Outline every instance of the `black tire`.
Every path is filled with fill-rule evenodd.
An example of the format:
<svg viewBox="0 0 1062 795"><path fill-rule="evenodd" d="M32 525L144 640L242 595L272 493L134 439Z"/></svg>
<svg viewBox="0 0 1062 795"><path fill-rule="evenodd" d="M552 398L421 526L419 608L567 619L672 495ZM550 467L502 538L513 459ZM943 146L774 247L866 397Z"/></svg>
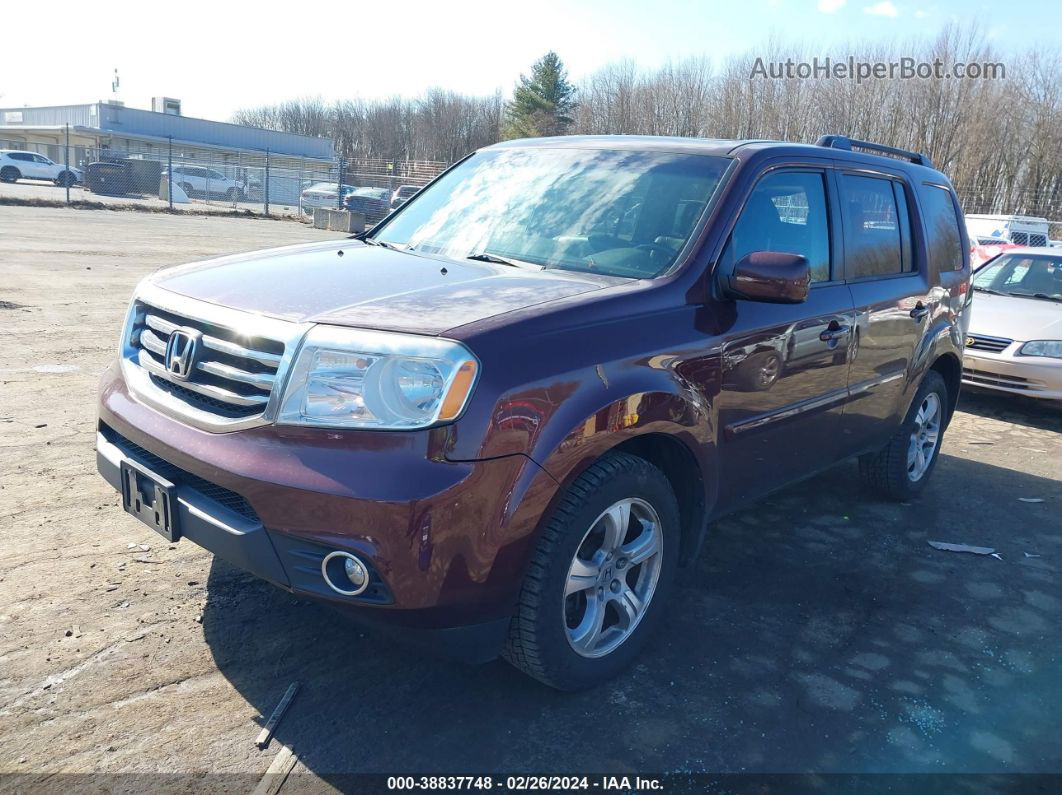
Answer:
<svg viewBox="0 0 1062 795"><path fill-rule="evenodd" d="M781 376L783 371L783 361L781 355L776 351L762 351L751 356L737 368L735 375L738 386L744 391L768 391Z"/></svg>
<svg viewBox="0 0 1062 795"><path fill-rule="evenodd" d="M15 167L11 166L7 166L0 169L0 181L7 183L17 182L21 177L21 172Z"/></svg>
<svg viewBox="0 0 1062 795"><path fill-rule="evenodd" d="M234 187L227 190L226 195L226 199L231 202L243 201L244 197L244 194L242 190Z"/></svg>
<svg viewBox="0 0 1062 795"><path fill-rule="evenodd" d="M179 184L179 186L185 193L188 198L191 198L192 194L192 186L188 183L184 182Z"/></svg>
<svg viewBox="0 0 1062 795"><path fill-rule="evenodd" d="M68 171L63 171L58 177L55 182L57 186L62 187L72 186L76 184L77 180L73 173Z"/></svg>
<svg viewBox="0 0 1062 795"><path fill-rule="evenodd" d="M659 469L644 459L625 453L609 453L593 464L574 481L548 520L535 547L502 655L506 660L529 675L554 688L569 691L591 687L613 677L629 665L657 627L665 610L678 559L680 533L678 504L669 481ZM568 637L565 586L571 564L598 518L616 502L633 498L649 504L659 517L661 547L658 579L639 620L616 648L598 657L585 657L575 651Z"/></svg>
<svg viewBox="0 0 1062 795"><path fill-rule="evenodd" d="M861 456L858 461L861 479L868 488L882 497L898 501L906 501L917 497L925 487L937 463L950 407L947 387L943 379L936 371L930 370L924 376L904 422L886 445L879 451ZM924 403L931 395L935 395L939 405L940 417L938 437L926 467L915 480L909 470L908 453L912 445L912 437L918 429L918 414Z"/></svg>

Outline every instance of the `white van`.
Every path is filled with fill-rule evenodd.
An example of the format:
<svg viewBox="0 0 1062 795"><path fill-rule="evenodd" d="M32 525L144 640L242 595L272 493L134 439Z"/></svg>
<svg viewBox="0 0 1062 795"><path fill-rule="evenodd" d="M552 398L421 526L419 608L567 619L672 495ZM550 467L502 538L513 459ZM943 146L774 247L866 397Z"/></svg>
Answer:
<svg viewBox="0 0 1062 795"><path fill-rule="evenodd" d="M965 219L971 243L975 245L989 245L995 243L1010 243L1023 246L1043 247L1048 245L1049 223L1046 218L1014 215L966 214Z"/></svg>

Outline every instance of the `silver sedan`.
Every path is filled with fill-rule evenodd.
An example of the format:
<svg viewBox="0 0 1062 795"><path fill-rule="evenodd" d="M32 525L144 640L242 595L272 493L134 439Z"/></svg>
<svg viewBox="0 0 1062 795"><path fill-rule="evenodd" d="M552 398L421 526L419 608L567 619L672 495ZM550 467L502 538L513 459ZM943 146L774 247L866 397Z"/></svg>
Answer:
<svg viewBox="0 0 1062 795"><path fill-rule="evenodd" d="M976 271L973 278L974 299L963 365L963 381L966 385L1043 398L1062 400L1062 251L1050 248L1022 248L1010 250L987 262Z"/></svg>

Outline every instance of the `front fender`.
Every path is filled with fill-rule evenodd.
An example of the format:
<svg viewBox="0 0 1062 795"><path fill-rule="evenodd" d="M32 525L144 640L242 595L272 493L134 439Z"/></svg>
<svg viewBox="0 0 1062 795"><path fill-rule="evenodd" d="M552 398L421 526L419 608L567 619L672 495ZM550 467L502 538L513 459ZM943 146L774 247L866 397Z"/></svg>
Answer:
<svg viewBox="0 0 1062 795"><path fill-rule="evenodd" d="M702 506L715 505L716 479L707 474L717 471L713 414L708 400L672 366L678 359L641 362L642 367L594 366L548 386L540 384L503 397L495 407L489 430L476 458L524 454L536 465L524 467L509 497L504 522L509 540L521 551L510 550L520 557L527 555L542 522L573 481L595 461L610 450L645 435L664 435L679 443L696 462L702 476L697 479L703 492L698 502ZM446 454L449 460L458 461L453 448Z"/></svg>

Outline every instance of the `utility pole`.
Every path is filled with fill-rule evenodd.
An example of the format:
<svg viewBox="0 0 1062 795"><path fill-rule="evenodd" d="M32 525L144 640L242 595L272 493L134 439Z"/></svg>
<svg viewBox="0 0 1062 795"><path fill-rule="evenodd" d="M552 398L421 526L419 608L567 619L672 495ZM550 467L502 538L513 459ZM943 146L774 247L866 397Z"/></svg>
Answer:
<svg viewBox="0 0 1062 795"><path fill-rule="evenodd" d="M340 157L339 162L338 181L337 192L336 209L340 210L343 209L343 185L345 178L345 157Z"/></svg>
<svg viewBox="0 0 1062 795"><path fill-rule="evenodd" d="M267 217L269 214L269 204L270 182L270 151L266 149L265 181L264 202L264 213Z"/></svg>
<svg viewBox="0 0 1062 795"><path fill-rule="evenodd" d="M167 178L168 200L170 212L173 210L173 203L172 182L173 178L172 155L172 136L168 136L168 163Z"/></svg>
<svg viewBox="0 0 1062 795"><path fill-rule="evenodd" d="M69 158L70 153L69 150L70 145L69 138L69 123L66 123L65 128L64 161L65 172L66 204L70 205L70 192L71 176Z"/></svg>

